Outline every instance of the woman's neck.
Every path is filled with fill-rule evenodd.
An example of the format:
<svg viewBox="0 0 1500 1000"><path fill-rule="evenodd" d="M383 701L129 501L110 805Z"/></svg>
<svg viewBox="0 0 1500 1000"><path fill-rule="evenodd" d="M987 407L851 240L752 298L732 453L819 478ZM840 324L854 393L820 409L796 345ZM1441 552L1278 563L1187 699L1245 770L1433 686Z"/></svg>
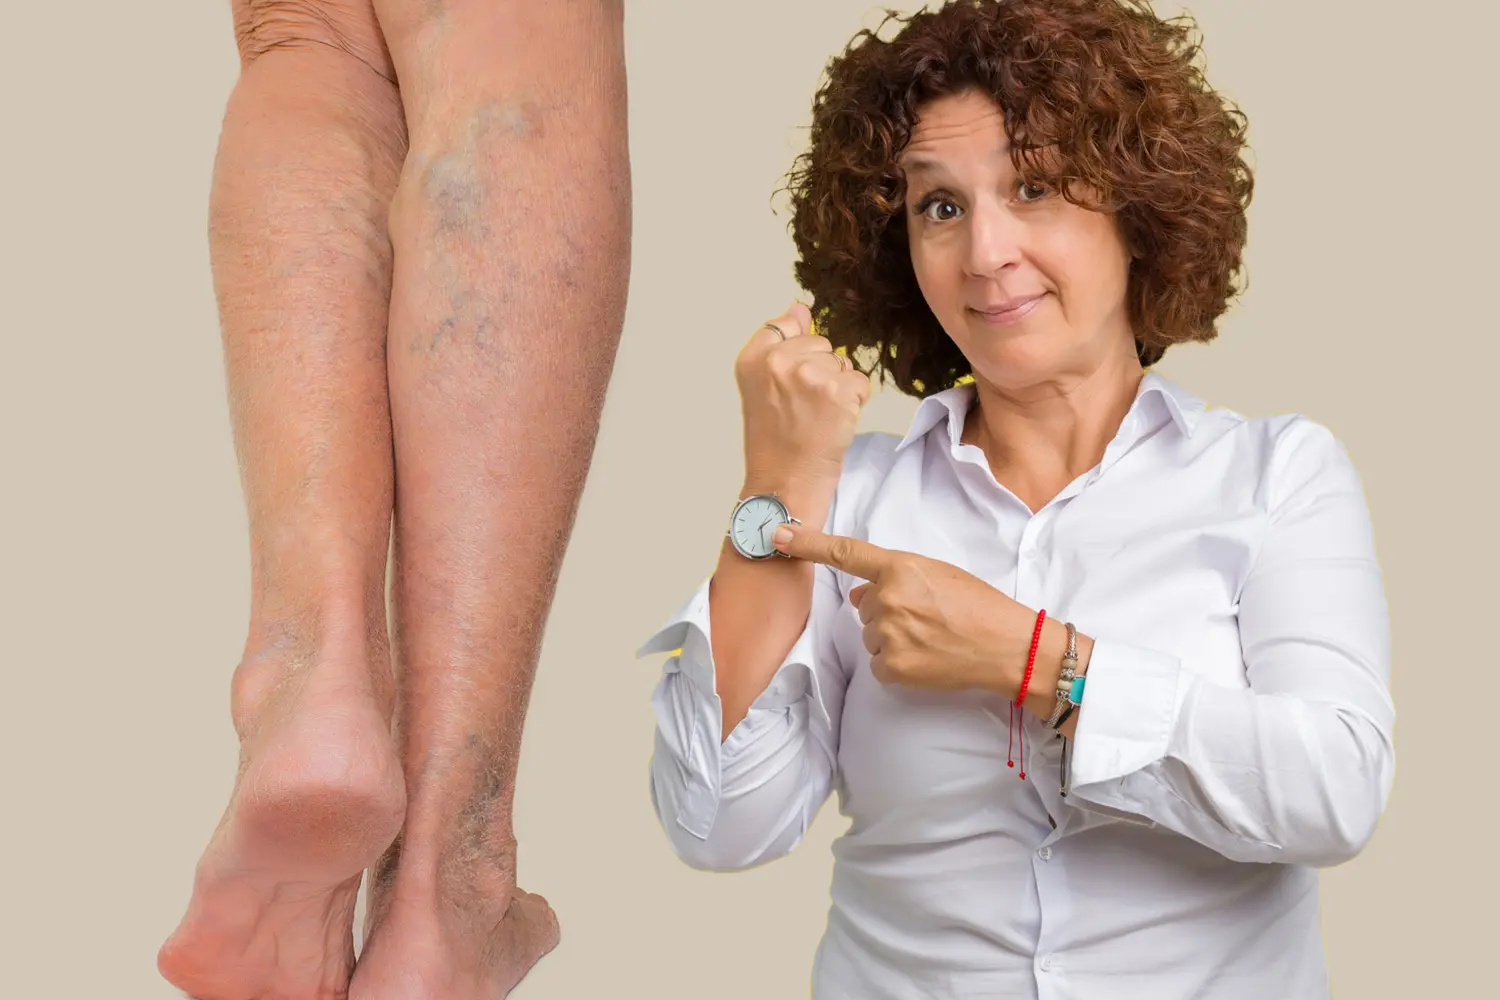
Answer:
<svg viewBox="0 0 1500 1000"><path fill-rule="evenodd" d="M1072 373L1027 386L1001 386L976 377L977 397L966 418L962 441L980 447L987 459L994 477L1036 512L1075 478L1097 465L1133 404L1144 372L1133 353L1126 358L1111 359L1084 373Z"/></svg>

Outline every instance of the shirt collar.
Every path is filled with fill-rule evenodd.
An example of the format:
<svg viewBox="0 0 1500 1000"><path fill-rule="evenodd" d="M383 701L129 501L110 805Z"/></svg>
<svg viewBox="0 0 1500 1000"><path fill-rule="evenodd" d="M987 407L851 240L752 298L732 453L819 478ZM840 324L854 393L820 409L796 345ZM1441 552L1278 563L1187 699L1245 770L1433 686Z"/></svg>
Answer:
<svg viewBox="0 0 1500 1000"><path fill-rule="evenodd" d="M1149 395L1154 395L1166 404L1172 419L1185 438L1191 436L1207 406L1206 402L1181 386L1149 369L1144 375L1137 394L1137 401Z"/></svg>
<svg viewBox="0 0 1500 1000"><path fill-rule="evenodd" d="M906 434L896 446L898 452L939 425L946 422L950 443L956 446L960 441L965 417L974 399L975 389L973 383L965 383L933 394L920 402ZM1152 370L1147 370L1140 383L1130 412L1134 414L1143 401L1152 396L1165 406L1171 419L1185 437L1191 435L1207 405L1204 401L1177 384Z"/></svg>
<svg viewBox="0 0 1500 1000"><path fill-rule="evenodd" d="M947 421L950 439L956 444L961 436L964 418L971 404L974 390L972 382L949 388L922 399L917 408L905 437L897 445L895 450L900 451L916 440L924 436L941 422Z"/></svg>

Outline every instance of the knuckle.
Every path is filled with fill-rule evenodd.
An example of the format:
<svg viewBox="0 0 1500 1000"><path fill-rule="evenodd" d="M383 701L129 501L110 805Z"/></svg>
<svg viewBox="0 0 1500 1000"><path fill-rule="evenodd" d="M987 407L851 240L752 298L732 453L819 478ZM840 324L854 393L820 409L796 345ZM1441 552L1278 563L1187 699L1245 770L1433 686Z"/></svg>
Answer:
<svg viewBox="0 0 1500 1000"><path fill-rule="evenodd" d="M871 389L871 383L867 376L856 370L841 372L840 383L848 392L851 397L862 402L869 396Z"/></svg>
<svg viewBox="0 0 1500 1000"><path fill-rule="evenodd" d="M783 352L773 349L764 355L763 365L766 371L778 381L785 382L791 373L791 359Z"/></svg>
<svg viewBox="0 0 1500 1000"><path fill-rule="evenodd" d="M831 556L838 562L845 562L849 560L852 555L852 546L849 540L843 537L838 537L831 542L829 548Z"/></svg>
<svg viewBox="0 0 1500 1000"><path fill-rule="evenodd" d="M807 363L811 359L808 357L801 360L795 367L794 375L799 385L808 389L817 389L822 382L822 377L814 365Z"/></svg>

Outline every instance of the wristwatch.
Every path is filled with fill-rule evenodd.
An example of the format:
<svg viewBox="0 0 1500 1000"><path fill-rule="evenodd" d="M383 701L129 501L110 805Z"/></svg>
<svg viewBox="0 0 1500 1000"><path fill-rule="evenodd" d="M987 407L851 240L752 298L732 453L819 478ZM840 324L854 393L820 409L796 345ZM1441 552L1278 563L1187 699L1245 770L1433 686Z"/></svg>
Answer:
<svg viewBox="0 0 1500 1000"><path fill-rule="evenodd" d="M781 524L802 524L799 520L791 515L782 500L774 492L753 494L738 501L731 515L729 527L726 533L734 549L744 557L754 560L764 560L774 556L791 557L773 547L772 536Z"/></svg>

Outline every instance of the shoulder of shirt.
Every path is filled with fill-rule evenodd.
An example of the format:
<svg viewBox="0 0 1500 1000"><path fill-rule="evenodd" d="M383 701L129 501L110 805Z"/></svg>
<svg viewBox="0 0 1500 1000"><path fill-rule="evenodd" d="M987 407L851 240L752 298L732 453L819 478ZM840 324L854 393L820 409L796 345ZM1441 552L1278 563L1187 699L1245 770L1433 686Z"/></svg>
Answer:
<svg viewBox="0 0 1500 1000"><path fill-rule="evenodd" d="M1359 485L1358 477L1345 445L1328 426L1299 412L1248 417L1230 409L1210 407L1202 413L1195 437L1201 434L1206 442L1237 437L1239 446L1246 449L1246 458L1259 467L1259 475L1270 509L1278 509L1294 496Z"/></svg>
<svg viewBox="0 0 1500 1000"><path fill-rule="evenodd" d="M1327 426L1301 413L1289 413L1255 416L1247 416L1237 411L1223 407L1207 406L1199 416L1194 436L1202 435L1204 441L1213 441L1228 435L1243 435L1251 442L1263 446L1267 458L1284 458L1299 452L1311 451L1326 454L1331 449L1342 449L1342 443Z"/></svg>
<svg viewBox="0 0 1500 1000"><path fill-rule="evenodd" d="M1301 413L1287 413L1258 416L1245 416L1235 411L1221 408L1209 408L1202 415L1203 428L1214 434L1213 428L1216 424L1222 431L1245 433L1268 447L1270 454L1283 458L1308 451L1325 455L1331 450L1342 450L1342 443L1330 428L1314 419Z"/></svg>

